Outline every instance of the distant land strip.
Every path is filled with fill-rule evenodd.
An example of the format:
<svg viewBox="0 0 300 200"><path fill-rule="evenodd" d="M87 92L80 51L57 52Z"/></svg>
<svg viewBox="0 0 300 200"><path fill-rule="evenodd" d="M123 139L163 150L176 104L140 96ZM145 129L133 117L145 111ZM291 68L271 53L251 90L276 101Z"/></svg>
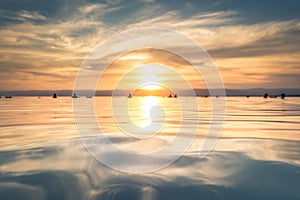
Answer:
<svg viewBox="0 0 300 200"><path fill-rule="evenodd" d="M252 89L226 89L226 96L263 96L266 92L270 96L280 96L281 93L285 93L288 96L299 97L300 95L300 88L283 88L279 89L275 88L256 88ZM0 91L0 96L4 97L5 96L52 96L54 92L55 93L59 96L70 96L72 95L74 91L72 90L16 90L12 91ZM80 91L76 91L77 95L80 96L112 96L113 92L112 90L106 90L96 91L96 93L93 91L82 90ZM194 89L196 95L199 96L210 96L209 90L205 89ZM126 90L122 90L117 93L121 96L126 96L132 91ZM181 91L182 96L184 96L185 92Z"/></svg>

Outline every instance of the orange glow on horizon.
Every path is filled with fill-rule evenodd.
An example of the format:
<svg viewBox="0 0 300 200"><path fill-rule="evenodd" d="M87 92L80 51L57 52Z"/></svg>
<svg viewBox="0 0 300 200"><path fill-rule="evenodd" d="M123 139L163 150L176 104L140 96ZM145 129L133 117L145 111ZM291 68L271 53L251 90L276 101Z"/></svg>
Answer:
<svg viewBox="0 0 300 200"><path fill-rule="evenodd" d="M181 57L168 51L153 49L145 49L141 50L136 50L128 53L119 58L109 65L102 76L98 84L97 90L115 90L113 89L127 90L131 91L138 86L140 87L135 93L141 96L149 96L153 94L153 96L169 96L170 93L174 95L169 89L177 89L182 87L182 79L187 80L192 87L195 86L205 88L206 86L201 76L196 76L197 72L193 66ZM121 79L125 81L121 84L119 84Z"/></svg>
<svg viewBox="0 0 300 200"><path fill-rule="evenodd" d="M135 90L133 94L135 96L167 96L171 93L173 93L170 90L164 87L157 85L153 84L149 84L149 85L144 86Z"/></svg>

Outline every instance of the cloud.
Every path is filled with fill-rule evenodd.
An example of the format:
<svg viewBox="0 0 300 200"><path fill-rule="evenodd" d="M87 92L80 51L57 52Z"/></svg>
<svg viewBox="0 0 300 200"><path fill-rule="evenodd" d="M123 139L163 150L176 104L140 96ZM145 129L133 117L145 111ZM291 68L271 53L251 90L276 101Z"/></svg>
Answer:
<svg viewBox="0 0 300 200"><path fill-rule="evenodd" d="M155 0L142 0L147 3L151 3L155 2Z"/></svg>
<svg viewBox="0 0 300 200"><path fill-rule="evenodd" d="M224 12L199 14L190 18L182 20L177 12L170 12L160 16L135 24L130 24L128 28L151 26L168 27L183 33L192 38L205 48L214 59L221 72L227 87L241 88L254 87L297 87L294 78L289 79L279 75L284 71L294 77L295 73L299 75L299 67L300 62L297 58L300 52L299 45L300 45L299 36L299 20L277 21L272 21L253 24L240 24L236 17L238 13L234 11ZM257 72L257 76L247 76L246 73Z"/></svg>
<svg viewBox="0 0 300 200"><path fill-rule="evenodd" d="M240 49L247 49L247 47L254 47L258 45L265 48L263 52L258 52L258 54L272 54L273 50L271 46L275 44L279 46L286 45L294 45L293 52L300 42L297 35L300 30L299 27L299 21L295 20L283 21L273 21L247 25L248 24L239 24L238 17L239 13L235 11L227 11L211 13L202 13L186 19L181 18L178 12L174 11L170 11L163 15L148 19L137 23L129 24L126 28L146 27L150 26L161 27L167 27L176 30L189 36L201 44L208 50L223 50L229 53L236 53L241 52ZM286 53L286 51L281 51L281 53ZM236 52L233 48L237 48Z"/></svg>
<svg viewBox="0 0 300 200"><path fill-rule="evenodd" d="M28 19L39 20L46 20L46 17L36 12L33 12L31 13L27 11L23 11L19 13L19 16L24 19Z"/></svg>
<svg viewBox="0 0 300 200"><path fill-rule="evenodd" d="M120 10L126 7L126 4L121 4L121 2L119 1L109 1L106 3L93 3L85 4L81 6L78 7L78 11L82 14L83 17L87 17L87 16L95 20L99 20L98 16L99 17L103 17L103 15L109 14L116 11Z"/></svg>
<svg viewBox="0 0 300 200"><path fill-rule="evenodd" d="M88 14L89 14L94 11L98 10L103 9L104 6L101 4L90 4L92 5L87 5L80 7L79 6L79 10L81 13Z"/></svg>
<svg viewBox="0 0 300 200"><path fill-rule="evenodd" d="M243 23L242 12L235 10L198 12L190 16L184 14L181 10L173 9L160 2L153 2L147 5L136 2L126 4L121 1L109 1L105 3L89 3L78 1L73 4L66 3L58 9L58 17L49 17L49 14L41 10L29 11L25 9L1 11L0 15L12 20L0 29L0 63L1 69L17 79L16 74L12 74L10 68L17 70L24 67L31 71L36 70L40 73L47 73L58 66L62 68L70 66L75 66L79 67L84 59L95 46L113 34L125 30L141 27L160 27L169 28L184 34L193 39L205 48L215 60L224 77L234 76L233 71L241 78L245 73L251 73L250 66L256 70L263 65L265 70L261 74L271 73L276 74L281 72L273 73L273 68L283 69L282 62L275 57L281 57L281 60L290 61L284 65L289 72L298 73L297 67L300 63L295 57L299 54L299 43L300 24L298 19L279 21L264 21L252 24ZM247 83L243 81L236 81L235 87L239 85L243 88ZM221 3L219 1L213 8ZM291 82L293 88L295 83ZM277 60L276 64L273 59Z"/></svg>

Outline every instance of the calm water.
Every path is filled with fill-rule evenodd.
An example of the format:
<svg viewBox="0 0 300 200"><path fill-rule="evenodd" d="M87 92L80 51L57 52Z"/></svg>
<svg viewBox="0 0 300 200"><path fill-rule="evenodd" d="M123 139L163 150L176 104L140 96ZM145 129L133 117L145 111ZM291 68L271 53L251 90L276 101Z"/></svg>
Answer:
<svg viewBox="0 0 300 200"><path fill-rule="evenodd" d="M210 111L211 105L210 98L198 98L199 110L187 109L191 121L200 116L196 139L185 154L168 167L149 173L142 174L126 173L111 169L100 163L85 150L78 136L73 116L72 101L71 97L62 97L55 99L44 97L16 97L12 99L0 99L0 199L115 199L130 200L141 199L145 200L156 199L188 200L201 199L273 199L300 199L300 98L274 99L235 97L227 98L226 119L221 137L212 152L202 160L197 157L202 143L203 137L209 126L211 115ZM97 97L93 99L80 98L74 100L83 102L95 101L96 115L103 130L119 149L141 153L148 153L162 147L172 139L180 127L180 108L176 99L160 98L131 98L130 103L130 115L136 125L143 126L153 122L154 126L166 120L160 135L154 138L142 139L123 137L112 115L111 104L111 97ZM153 111L151 120L147 114L149 107L154 103L158 103L165 109L163 113L160 109ZM90 137L95 131L88 126L90 120L87 116L81 122L87 125L86 134ZM184 124L185 131L189 133L189 126ZM118 118L122 119L122 112L117 112Z"/></svg>

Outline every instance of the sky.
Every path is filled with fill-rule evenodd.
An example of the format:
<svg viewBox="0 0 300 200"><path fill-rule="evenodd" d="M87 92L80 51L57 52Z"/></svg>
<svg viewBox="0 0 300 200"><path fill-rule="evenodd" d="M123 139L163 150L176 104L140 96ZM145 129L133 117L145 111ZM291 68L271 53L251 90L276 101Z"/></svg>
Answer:
<svg viewBox="0 0 300 200"><path fill-rule="evenodd" d="M97 45L113 35L130 29L148 27L156 27L167 28L178 32L196 41L209 53L222 76L226 88L235 89L258 88L299 88L300 72L300 1L294 0L283 1L279 0L201 0L179 1L157 0L116 0L100 1L92 0L88 1L78 0L41 0L37 1L29 0L1 0L0 9L0 90L52 90L73 89L75 78L81 65L85 59ZM113 89L114 85L121 77L124 70L144 62L141 58L147 58L146 63L161 63L172 67L182 74L192 83L192 87L199 88L203 87L199 78L194 77L191 67L180 62L180 58L162 52L141 50L137 52L130 53L117 61L105 72L106 76L101 83L101 89Z"/></svg>

